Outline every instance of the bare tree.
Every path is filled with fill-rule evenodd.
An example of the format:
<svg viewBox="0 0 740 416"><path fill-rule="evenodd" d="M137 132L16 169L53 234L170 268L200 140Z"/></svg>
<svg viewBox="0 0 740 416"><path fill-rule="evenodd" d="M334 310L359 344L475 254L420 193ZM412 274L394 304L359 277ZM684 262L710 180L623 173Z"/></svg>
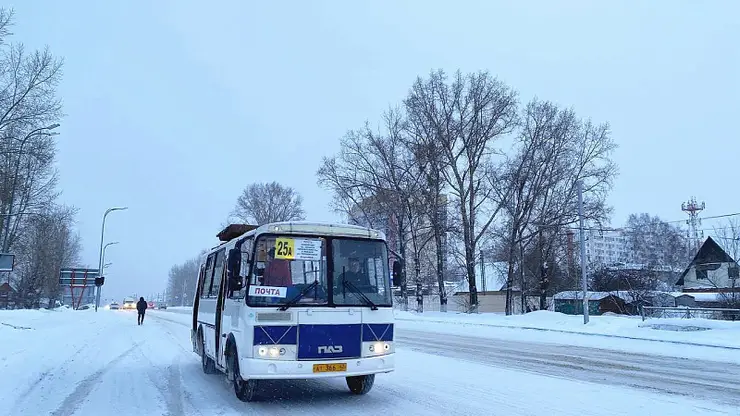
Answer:
<svg viewBox="0 0 740 416"><path fill-rule="evenodd" d="M649 267L677 269L685 266L687 262L686 257L688 250L688 243L680 228L665 222L656 216L651 216L646 213L630 214L625 227L625 232L629 249L634 257L633 262Z"/></svg>
<svg viewBox="0 0 740 416"><path fill-rule="evenodd" d="M50 205L55 199L56 173L53 166L55 151L50 130L57 126L57 122L61 116L61 103L56 94L56 88L61 77L62 60L54 57L48 49L27 53L22 44L6 43L14 12L0 8L0 215L0 251L8 251L17 239L19 229L29 214L39 212Z"/></svg>
<svg viewBox="0 0 740 416"><path fill-rule="evenodd" d="M486 178L488 164L493 151L492 146L496 139L511 132L517 122L517 108L516 93L500 81L492 77L486 71L463 76L458 70L451 83L447 84L447 78L443 71L431 72L428 79L417 78L405 102L411 123L417 126L417 131L433 134L432 138L438 143L447 169L442 170L446 182L456 200L461 220L461 233L465 255L465 264L469 286L471 309L476 310L478 302L475 275L476 248L501 208L491 203L491 191Z"/></svg>
<svg viewBox="0 0 740 416"><path fill-rule="evenodd" d="M3 216L0 226L0 250L9 251L16 240L21 226L28 216L39 213L45 208L51 206L58 194L56 190L57 174L54 164L55 152L54 143L48 133L42 134L37 131L26 134L18 141L12 138L3 140L3 148L16 150L12 153L6 153L0 164L0 171L2 175L0 182L0 212Z"/></svg>
<svg viewBox="0 0 740 416"><path fill-rule="evenodd" d="M188 306L192 306L195 293L199 270L199 257L188 260L181 264L175 265L171 267L168 278L167 295L167 303L171 305Z"/></svg>
<svg viewBox="0 0 740 416"><path fill-rule="evenodd" d="M273 222L305 220L305 214L302 205L302 197L293 188L282 185L276 182L270 183L257 183L248 185L238 199L233 215L246 222L252 222L260 225Z"/></svg>
<svg viewBox="0 0 740 416"><path fill-rule="evenodd" d="M375 228L386 228L395 223L397 230L400 256L403 264L404 276L401 283L402 298L406 309L407 282L405 278L407 240L411 244L417 288L420 289L420 254L431 238L423 234L424 222L419 219L420 204L418 193L420 185L419 171L411 154L406 146L407 141L404 135L406 121L399 109L391 109L383 115L383 126L381 132L376 133L366 124L362 129L349 131L340 142L340 153L330 158L325 158L317 173L319 184L332 191L334 198L334 209L347 215L351 221Z"/></svg>
<svg viewBox="0 0 740 416"><path fill-rule="evenodd" d="M40 215L33 215L23 223L21 236L17 244L18 252L17 268L14 273L15 279L15 285L18 291L21 305L26 308L44 306L39 304L40 298L47 298L51 307L61 295L61 288L58 281L60 269L78 265L81 246L79 236L73 230L74 220L77 210L71 207L61 206L50 206Z"/></svg>
<svg viewBox="0 0 740 416"><path fill-rule="evenodd" d="M616 172L616 165L611 159L611 154L616 146L610 137L608 124L595 126L591 122L578 119L572 110L563 110L551 103L534 99L525 108L516 142L516 153L506 164L500 175L489 174L489 180L507 215L507 243L509 247L506 310L507 314L512 313L512 296L515 277L515 264L530 243L537 237L542 265L553 257L557 236L566 228L578 221L578 203L577 186L578 181L584 182L584 215L588 221L600 223L610 212L604 201ZM542 272L542 298L547 288L547 275ZM525 288L521 288L524 297Z"/></svg>
<svg viewBox="0 0 740 416"><path fill-rule="evenodd" d="M435 139L436 135L432 125L425 118L412 116L407 124L407 129L409 136L407 145L412 152L418 174L421 179L419 189L419 206L423 215L428 219L435 250L434 268L441 312L447 312L447 291L444 284L445 274L447 266L448 244L447 234L451 229L448 222L448 198L443 193L445 186L444 170L448 169L440 142ZM409 113L413 114L410 108Z"/></svg>

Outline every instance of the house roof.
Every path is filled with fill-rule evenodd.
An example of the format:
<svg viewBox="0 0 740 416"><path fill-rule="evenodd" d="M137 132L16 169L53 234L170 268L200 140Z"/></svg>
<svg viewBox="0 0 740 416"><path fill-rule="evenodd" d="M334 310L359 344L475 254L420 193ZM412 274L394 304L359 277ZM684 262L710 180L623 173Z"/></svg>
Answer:
<svg viewBox="0 0 740 416"><path fill-rule="evenodd" d="M9 283L5 282L5 283L0 284L0 291L7 292L15 292L15 290Z"/></svg>
<svg viewBox="0 0 740 416"><path fill-rule="evenodd" d="M707 238L700 248L691 262L685 269L676 283L679 287L684 285L684 279L686 275L691 268L701 264L733 263L737 264L735 260L710 237Z"/></svg>
<svg viewBox="0 0 740 416"><path fill-rule="evenodd" d="M578 300L583 299L583 291L566 291L564 292L559 292L552 297L557 300ZM589 291L588 296L589 300L600 300L612 295L608 292L597 292Z"/></svg>
<svg viewBox="0 0 740 416"><path fill-rule="evenodd" d="M588 293L590 301L596 301L604 299L611 296L622 300L627 303L632 303L640 299L664 297L674 298L678 294L658 291L647 291L640 293L627 291L595 292L589 291ZM565 291L554 294L554 299L561 300L583 300L583 291Z"/></svg>

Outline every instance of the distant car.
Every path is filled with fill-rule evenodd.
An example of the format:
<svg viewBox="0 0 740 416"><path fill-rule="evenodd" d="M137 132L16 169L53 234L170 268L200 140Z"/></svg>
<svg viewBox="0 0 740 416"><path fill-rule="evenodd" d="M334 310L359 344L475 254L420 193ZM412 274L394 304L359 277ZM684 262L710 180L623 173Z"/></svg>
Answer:
<svg viewBox="0 0 740 416"><path fill-rule="evenodd" d="M147 306L149 310L150 309L154 309L155 307L155 303L153 301L149 301Z"/></svg>
<svg viewBox="0 0 740 416"><path fill-rule="evenodd" d="M118 310L120 307L119 303L113 302L109 305L109 309L112 310Z"/></svg>
<svg viewBox="0 0 740 416"><path fill-rule="evenodd" d="M122 309L129 310L137 309L136 308L136 300L132 298L125 298L123 302L123 304Z"/></svg>
<svg viewBox="0 0 740 416"><path fill-rule="evenodd" d="M158 309L166 310L167 308L167 307L166 303L162 303L164 302L160 303L157 306Z"/></svg>

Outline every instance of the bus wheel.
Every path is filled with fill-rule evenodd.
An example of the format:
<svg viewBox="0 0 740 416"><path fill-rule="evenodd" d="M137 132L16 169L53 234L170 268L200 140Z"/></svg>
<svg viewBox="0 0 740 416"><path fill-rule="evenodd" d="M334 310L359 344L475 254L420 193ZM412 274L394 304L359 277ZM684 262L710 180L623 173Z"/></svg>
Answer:
<svg viewBox="0 0 740 416"><path fill-rule="evenodd" d="M248 380L243 380L239 369L237 354L235 351L230 355L229 366L233 376L233 381L232 381L235 393L238 399L244 402L251 402L255 400L257 388L257 380L252 379Z"/></svg>
<svg viewBox="0 0 740 416"><path fill-rule="evenodd" d="M216 370L214 361L206 354L204 342L203 338L201 333L200 340L200 350L202 369L205 374L215 374Z"/></svg>
<svg viewBox="0 0 740 416"><path fill-rule="evenodd" d="M369 392L373 387L375 378L375 374L368 374L370 375L354 376L346 377L346 381L350 391L354 394L359 395L363 395Z"/></svg>

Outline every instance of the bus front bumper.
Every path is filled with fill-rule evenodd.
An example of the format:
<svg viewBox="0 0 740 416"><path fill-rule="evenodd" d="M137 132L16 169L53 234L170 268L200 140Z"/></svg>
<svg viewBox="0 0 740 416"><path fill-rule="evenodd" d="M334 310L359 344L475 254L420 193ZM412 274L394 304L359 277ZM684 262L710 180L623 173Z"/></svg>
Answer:
<svg viewBox="0 0 740 416"><path fill-rule="evenodd" d="M395 368L395 352L387 355L368 358L357 358L341 360L321 361L290 361L244 358L240 358L240 368L243 379L305 379L354 376L392 372ZM328 364L346 364L346 371L337 371L315 372L314 365L323 366Z"/></svg>

